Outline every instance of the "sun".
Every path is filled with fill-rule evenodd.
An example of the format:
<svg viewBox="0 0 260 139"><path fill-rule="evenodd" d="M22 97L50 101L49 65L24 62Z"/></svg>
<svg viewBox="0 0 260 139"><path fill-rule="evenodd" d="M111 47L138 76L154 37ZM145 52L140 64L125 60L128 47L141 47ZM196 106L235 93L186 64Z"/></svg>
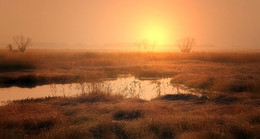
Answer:
<svg viewBox="0 0 260 139"><path fill-rule="evenodd" d="M168 38L167 33L168 35L168 32L164 26L162 25L148 25L150 26L146 26L143 31L143 38L146 39L150 40L151 41L156 41L158 44L163 45L168 43L167 38Z"/></svg>

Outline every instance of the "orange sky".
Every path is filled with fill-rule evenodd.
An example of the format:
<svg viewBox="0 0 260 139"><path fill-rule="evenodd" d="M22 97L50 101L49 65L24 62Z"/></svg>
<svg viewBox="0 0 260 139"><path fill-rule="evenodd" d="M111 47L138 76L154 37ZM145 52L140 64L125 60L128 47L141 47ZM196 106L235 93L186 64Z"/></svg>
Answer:
<svg viewBox="0 0 260 139"><path fill-rule="evenodd" d="M0 0L0 42L6 43L11 41L12 36L22 34L26 36L30 36L34 42L45 42L68 43L74 44L78 43L89 44L97 43L102 44L106 43L123 42L131 43L146 38L158 39L160 44L174 44L177 39L185 37L195 37L198 44L211 44L219 46L228 45L233 45L252 46L259 47L260 43L260 0L166 0L72 0Z"/></svg>

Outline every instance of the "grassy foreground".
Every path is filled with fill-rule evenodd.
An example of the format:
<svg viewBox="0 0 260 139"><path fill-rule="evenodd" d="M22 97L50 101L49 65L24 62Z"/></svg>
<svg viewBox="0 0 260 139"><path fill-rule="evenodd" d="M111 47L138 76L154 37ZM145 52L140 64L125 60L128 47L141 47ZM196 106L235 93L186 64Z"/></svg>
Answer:
<svg viewBox="0 0 260 139"><path fill-rule="evenodd" d="M202 97L198 97L190 95L168 95L162 96L150 101L147 101L136 98L126 98L117 95L113 95L109 93L97 92L70 98L63 97L27 100L22 100L0 107L0 134L1 138L90 138L178 138L182 139L191 138L244 138L259 138L260 120L259 98L248 98L247 94L227 95L218 95L212 98Z"/></svg>

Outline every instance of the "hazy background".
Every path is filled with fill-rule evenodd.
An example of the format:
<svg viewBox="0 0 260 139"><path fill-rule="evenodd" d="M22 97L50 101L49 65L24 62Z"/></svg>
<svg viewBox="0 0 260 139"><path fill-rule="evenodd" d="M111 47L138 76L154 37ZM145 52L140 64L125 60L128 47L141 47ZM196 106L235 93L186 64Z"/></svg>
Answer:
<svg viewBox="0 0 260 139"><path fill-rule="evenodd" d="M5 48L7 43L12 41L12 36L23 34L23 35L31 37L35 48L102 48L106 49L113 48L129 48L135 42L141 39L150 38L149 33L155 35L157 32L159 36L159 44L161 48L171 47L179 39L187 36L196 38L197 43L197 47L201 49L205 48L209 49L213 48L220 49L260 49L260 0L164 0L70 0L0 0L0 48Z"/></svg>

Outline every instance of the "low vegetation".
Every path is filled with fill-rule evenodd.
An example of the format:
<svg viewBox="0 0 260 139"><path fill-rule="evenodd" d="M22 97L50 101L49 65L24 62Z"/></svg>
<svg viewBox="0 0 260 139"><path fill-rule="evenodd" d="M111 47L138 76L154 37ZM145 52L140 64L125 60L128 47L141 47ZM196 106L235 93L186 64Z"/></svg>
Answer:
<svg viewBox="0 0 260 139"><path fill-rule="evenodd" d="M47 98L41 100L37 99L23 100L14 102L0 108L0 136L6 138L37 138L122 138L206 138L260 138L259 129L260 122L259 119L259 99L250 99L241 94L233 96L222 95L218 95L212 98L200 98L190 95L174 95L162 96L150 101L141 101L138 99L121 97L107 93L97 92L94 94L92 93L70 98L65 97Z"/></svg>
<svg viewBox="0 0 260 139"><path fill-rule="evenodd" d="M97 87L90 92L82 92L82 95L71 97L50 97L33 99L17 100L0 107L0 138L7 138L118 138L176 138L180 139L195 138L260 138L259 130L260 126L260 99L259 95L260 87L260 53L191 53L187 54L177 53L162 53L116 52L60 52L48 51L40 52L35 50L27 51L23 54L17 53L9 53L6 51L0 51L0 87L20 86L21 87L32 87L39 85L57 83L88 82L100 81L106 78L115 78L121 74L131 74L140 79L149 78L171 77L172 84L183 84L188 87L202 89L202 96L195 96L191 94L169 94L157 97L149 101L134 97L128 98L119 94L112 94L109 90L103 91Z"/></svg>
<svg viewBox="0 0 260 139"><path fill-rule="evenodd" d="M61 52L49 51L41 52L34 50L22 54L16 53L9 53L5 51L0 52L0 86L3 87L14 86L29 87L33 87L38 84L65 83L78 82L83 80L86 81L102 80L102 78L115 78L120 74L131 74L139 78L145 77L149 78L172 77L172 83L183 84L189 87L225 92L259 92L260 82L260 53L202 53L204 52L187 54L177 53L154 53L148 52L146 53L132 52Z"/></svg>

